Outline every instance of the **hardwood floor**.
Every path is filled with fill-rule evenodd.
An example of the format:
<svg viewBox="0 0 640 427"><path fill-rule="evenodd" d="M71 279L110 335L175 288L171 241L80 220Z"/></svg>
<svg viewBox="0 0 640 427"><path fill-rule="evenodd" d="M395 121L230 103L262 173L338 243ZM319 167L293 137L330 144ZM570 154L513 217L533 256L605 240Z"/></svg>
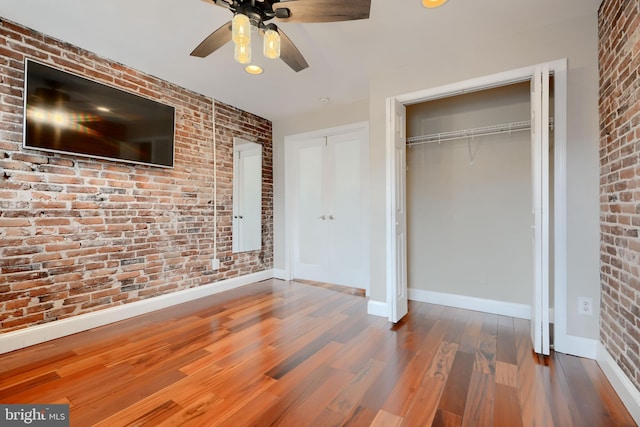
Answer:
<svg viewBox="0 0 640 427"><path fill-rule="evenodd" d="M531 351L528 321L411 301L409 315L395 326L382 318L366 315L366 298L308 284L270 280L0 356L0 403L70 403L72 426L147 426L170 425L217 426L338 426L636 426L595 362L557 353L547 358L536 358Z"/></svg>

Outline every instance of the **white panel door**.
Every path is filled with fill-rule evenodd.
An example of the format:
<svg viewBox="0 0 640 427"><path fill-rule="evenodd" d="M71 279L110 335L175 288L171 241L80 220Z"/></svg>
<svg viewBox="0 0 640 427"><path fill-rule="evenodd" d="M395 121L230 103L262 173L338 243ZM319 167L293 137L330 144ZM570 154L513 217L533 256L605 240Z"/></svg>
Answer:
<svg viewBox="0 0 640 427"><path fill-rule="evenodd" d="M407 273L407 235L406 212L406 109L404 105L393 98L388 98L387 109L387 116L392 121L388 123L387 146L387 241L387 302L389 314L389 320L395 323L402 319L408 312Z"/></svg>
<svg viewBox="0 0 640 427"><path fill-rule="evenodd" d="M366 288L365 278L368 276L364 270L366 253L362 249L366 223L364 220L363 191L364 186L362 172L363 166L362 151L363 138L361 132L351 132L345 134L329 137L327 147L327 183L329 190L327 200L327 217L329 229L328 233L330 237L329 248L328 282L337 284L361 288Z"/></svg>
<svg viewBox="0 0 640 427"><path fill-rule="evenodd" d="M363 172L366 160L364 146L366 139L361 130L320 138L312 138L297 144L294 149L294 189L295 197L293 217L293 277L367 289L366 250L363 244L365 240L367 223L364 219L366 177Z"/></svg>
<svg viewBox="0 0 640 427"><path fill-rule="evenodd" d="M325 153L325 138L315 138L298 143L294 150L294 196L293 233L293 272L295 278L323 281L328 280L328 243L326 203L326 191L327 183L325 179Z"/></svg>
<svg viewBox="0 0 640 427"><path fill-rule="evenodd" d="M549 303L549 220L550 209L549 198L549 70L547 65L536 67L531 85L532 89L532 97L531 101L532 111L531 118L532 146L533 220L534 272L534 290L531 320L531 333L535 353L550 355Z"/></svg>

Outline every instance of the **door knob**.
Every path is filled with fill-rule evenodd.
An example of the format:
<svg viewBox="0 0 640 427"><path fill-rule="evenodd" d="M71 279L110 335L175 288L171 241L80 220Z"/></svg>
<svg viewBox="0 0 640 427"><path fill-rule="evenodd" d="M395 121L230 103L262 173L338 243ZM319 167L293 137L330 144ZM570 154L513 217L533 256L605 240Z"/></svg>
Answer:
<svg viewBox="0 0 640 427"><path fill-rule="evenodd" d="M320 216L319 215L318 219L326 220L326 216L324 215Z"/></svg>
<svg viewBox="0 0 640 427"><path fill-rule="evenodd" d="M329 220L334 220L335 219L333 215L329 215Z"/></svg>

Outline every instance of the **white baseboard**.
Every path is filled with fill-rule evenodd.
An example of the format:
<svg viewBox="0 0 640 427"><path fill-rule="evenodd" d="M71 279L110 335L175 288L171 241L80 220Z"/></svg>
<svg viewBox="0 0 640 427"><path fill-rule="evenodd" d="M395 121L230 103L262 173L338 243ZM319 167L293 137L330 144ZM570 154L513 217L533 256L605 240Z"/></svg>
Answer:
<svg viewBox="0 0 640 427"><path fill-rule="evenodd" d="M284 269L275 269L274 267L273 272L273 277L277 279L284 280L292 280L288 271Z"/></svg>
<svg viewBox="0 0 640 427"><path fill-rule="evenodd" d="M388 311L386 302L381 302L372 300L368 300L367 313L373 315L384 317L388 317Z"/></svg>
<svg viewBox="0 0 640 427"><path fill-rule="evenodd" d="M608 352L602 343L598 342L597 347L597 361L603 372L624 404L636 423L640 425L640 392L629 379L613 358Z"/></svg>
<svg viewBox="0 0 640 427"><path fill-rule="evenodd" d="M556 335L554 338L554 350L563 353L580 357L592 359L596 359L597 353L597 348L598 341L593 339L570 335L563 335L565 336Z"/></svg>
<svg viewBox="0 0 640 427"><path fill-rule="evenodd" d="M424 290L408 288L408 298L411 300L465 309L507 316L525 319L531 319L531 308L529 305L505 302L487 299Z"/></svg>
<svg viewBox="0 0 640 427"><path fill-rule="evenodd" d="M0 334L0 354L37 344L119 321L175 305L229 290L274 277L273 269L263 271L183 290L131 303L68 318L11 332Z"/></svg>

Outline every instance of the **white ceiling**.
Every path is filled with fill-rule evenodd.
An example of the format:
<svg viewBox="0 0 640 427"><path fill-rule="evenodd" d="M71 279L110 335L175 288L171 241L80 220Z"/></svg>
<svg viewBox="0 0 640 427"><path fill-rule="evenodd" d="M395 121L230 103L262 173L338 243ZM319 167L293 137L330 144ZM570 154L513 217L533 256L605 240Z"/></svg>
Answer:
<svg viewBox="0 0 640 427"><path fill-rule="evenodd" d="M581 16L594 15L601 0L451 0L440 9L425 9L419 0L372 0L370 19L350 22L301 24L281 22L280 27L298 47L311 67L296 74L280 60L266 62L264 75L254 76L246 75L241 65L234 62L232 46L228 45L204 59L192 57L188 54L210 33L231 19L231 12L200 0L0 0L0 16L101 55L271 120L278 120L322 108L319 98L330 98L330 104L346 104L368 98L370 76L380 72L389 72L411 63L429 63L435 66L447 66L437 61L464 45L479 45L524 31Z"/></svg>

